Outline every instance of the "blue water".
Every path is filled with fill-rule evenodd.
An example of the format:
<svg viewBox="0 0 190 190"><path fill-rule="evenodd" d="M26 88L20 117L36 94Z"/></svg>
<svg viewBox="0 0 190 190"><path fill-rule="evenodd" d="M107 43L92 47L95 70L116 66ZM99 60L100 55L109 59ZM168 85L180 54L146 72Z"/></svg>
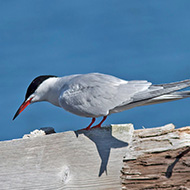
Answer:
<svg viewBox="0 0 190 190"><path fill-rule="evenodd" d="M25 134L42 127L54 127L57 132L79 129L85 127L90 123L90 119L76 116L52 105L48 103L37 103L30 106L13 122L12 118L22 102L23 102L27 86L36 76L44 74L51 74L61 76L78 73L100 72L114 75L128 80L137 79L145 79L157 84L182 80L190 77L190 1L160 0L149 0L145 1L137 0L132 1L124 0L85 0L81 1L75 0L26 0L20 0L16 1L10 0L0 2L0 95L0 119L1 125L0 140L4 140L22 137ZM119 123L133 123L136 129L144 127L152 127L161 126L168 123L173 123L178 127L190 125L190 120L189 116L190 108L190 99L187 99L178 101L156 105L135 108L127 111L109 116L104 124Z"/></svg>

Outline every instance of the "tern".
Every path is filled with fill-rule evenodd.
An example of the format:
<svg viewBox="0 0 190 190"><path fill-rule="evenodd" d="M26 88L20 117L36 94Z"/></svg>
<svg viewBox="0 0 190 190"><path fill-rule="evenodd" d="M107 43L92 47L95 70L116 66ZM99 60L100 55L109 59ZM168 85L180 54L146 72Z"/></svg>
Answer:
<svg viewBox="0 0 190 190"><path fill-rule="evenodd" d="M92 118L91 123L84 129L88 130L92 128L96 128L101 127L102 123L106 120L107 116L113 113L121 112L135 107L166 102L190 97L190 91L178 91L190 86L190 80L185 80L177 82L155 85L145 80L137 80L127 81L110 75L98 73L90 73L88 74L78 74L61 77L53 76L55 75L44 75L36 77L31 83L27 89L24 101L17 111L13 118L13 120L29 105L36 102L46 101L67 111L80 116ZM103 117L102 121L98 125L91 127L97 117Z"/></svg>

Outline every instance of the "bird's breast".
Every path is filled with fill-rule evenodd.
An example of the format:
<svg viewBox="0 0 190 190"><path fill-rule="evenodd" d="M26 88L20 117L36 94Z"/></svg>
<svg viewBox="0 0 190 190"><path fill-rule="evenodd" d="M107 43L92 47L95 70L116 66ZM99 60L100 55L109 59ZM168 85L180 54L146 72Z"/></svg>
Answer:
<svg viewBox="0 0 190 190"><path fill-rule="evenodd" d="M104 116L108 114L108 112L104 110L99 106L94 106L91 98L82 91L78 89L79 90L70 89L65 91L64 91L59 98L59 103L61 107L65 109L65 110L77 115L85 117L97 117Z"/></svg>

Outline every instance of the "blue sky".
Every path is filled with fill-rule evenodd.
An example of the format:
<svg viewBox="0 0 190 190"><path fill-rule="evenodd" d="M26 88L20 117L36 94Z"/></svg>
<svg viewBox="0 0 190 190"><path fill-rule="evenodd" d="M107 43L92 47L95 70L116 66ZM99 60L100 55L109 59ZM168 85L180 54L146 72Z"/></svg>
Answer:
<svg viewBox="0 0 190 190"><path fill-rule="evenodd" d="M100 72L114 75L127 80L141 79L150 81L155 84L171 82L182 80L190 78L190 35L190 22L189 24L190 13L189 9L190 1L162 1L150 0L146 1L110 0L82 0L84 1L72 0L67 1L57 0L53 1L47 0L20 0L18 1L1 1L0 12L0 84L1 88L0 99L1 127L0 140L5 140L22 137L25 134L42 127L54 127L55 131L60 132L71 130L76 130L85 127L90 123L90 119L76 116L47 103L39 103L29 106L13 123L12 118L20 105L23 101L27 87L36 76L44 74L51 74L61 76L79 73ZM136 129L144 127L154 127L173 122L178 127L189 125L190 122L189 117L189 99L174 102L137 108L109 116L105 123L107 125L113 123L133 123Z"/></svg>

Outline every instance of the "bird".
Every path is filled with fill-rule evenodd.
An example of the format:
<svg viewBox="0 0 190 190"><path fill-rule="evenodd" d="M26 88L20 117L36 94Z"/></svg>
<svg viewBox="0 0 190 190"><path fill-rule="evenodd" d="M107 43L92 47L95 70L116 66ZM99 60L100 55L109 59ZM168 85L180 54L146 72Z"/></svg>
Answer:
<svg viewBox="0 0 190 190"><path fill-rule="evenodd" d="M111 75L99 73L88 73L86 74L75 74L62 77L51 75L42 75L35 78L28 87L26 92L24 101L19 108L13 118L13 120L29 105L36 102L46 101L54 105L62 108L71 113L79 116L92 118L91 123L83 129L88 130L94 128L100 128L102 124L110 114L121 112L135 107L166 102L190 97L190 91L179 91L190 86L190 81L189 79L177 82L154 85L146 80L125 80ZM99 124L92 127L97 117L104 117Z"/></svg>

